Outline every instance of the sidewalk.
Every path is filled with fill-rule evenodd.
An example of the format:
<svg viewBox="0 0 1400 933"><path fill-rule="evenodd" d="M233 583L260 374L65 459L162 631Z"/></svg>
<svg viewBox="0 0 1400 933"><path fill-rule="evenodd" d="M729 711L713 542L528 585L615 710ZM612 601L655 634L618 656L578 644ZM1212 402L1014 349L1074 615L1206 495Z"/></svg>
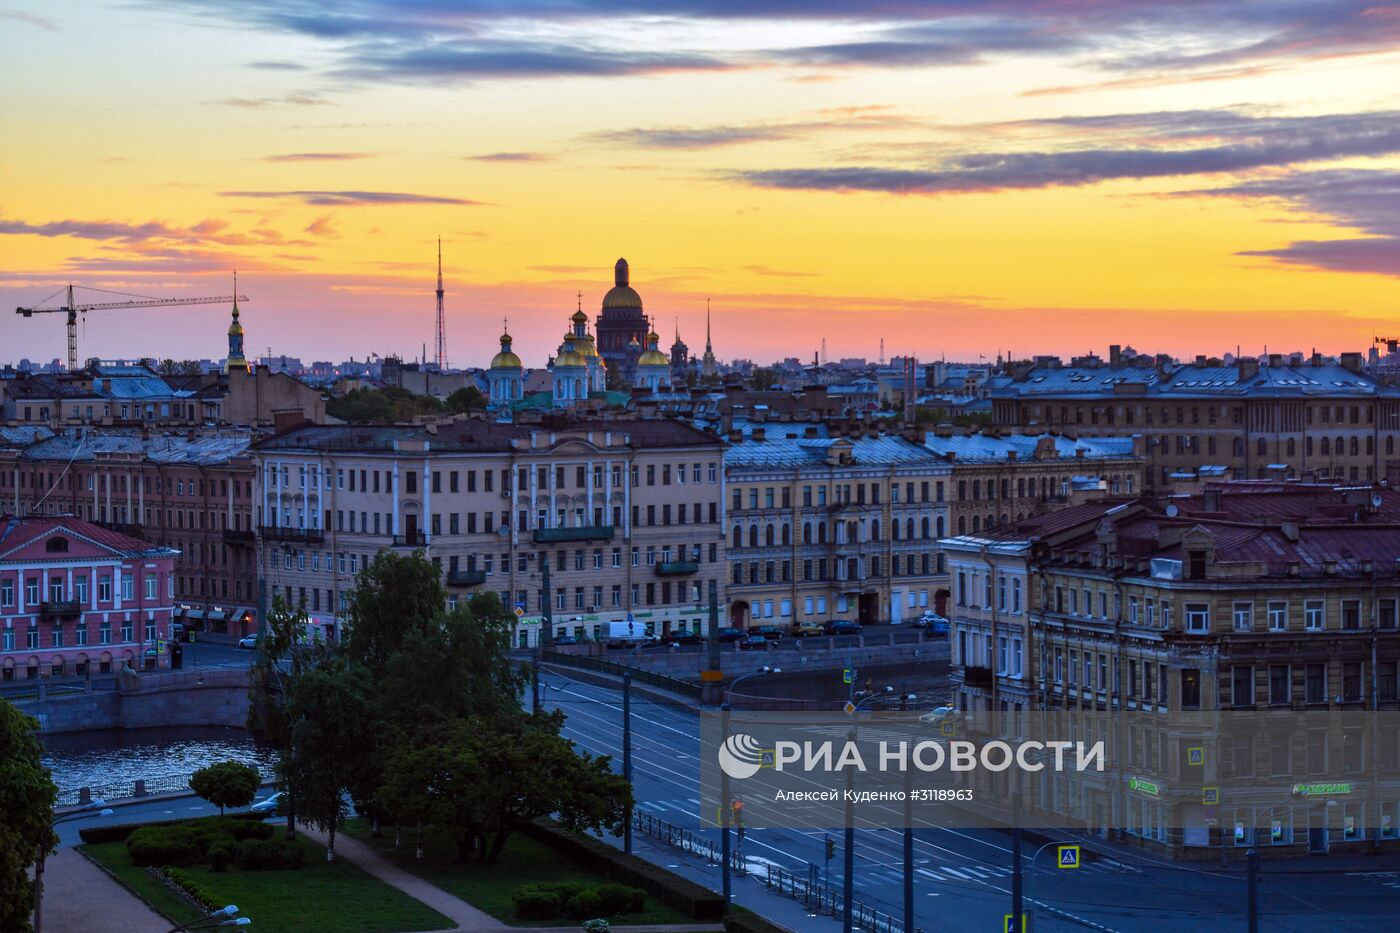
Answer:
<svg viewBox="0 0 1400 933"><path fill-rule="evenodd" d="M451 919L457 924L452 933L502 933L526 928L510 926L454 896L398 867L368 846L346 835L338 834L336 841L336 858L343 858L379 880L396 888ZM613 924L613 931L642 930L657 933L715 933L723 930L722 923L687 925L663 925L651 924L636 926ZM549 928L529 927L529 933L578 933L581 923L567 926ZM328 843L327 835L299 822L298 830L323 845Z"/></svg>
<svg viewBox="0 0 1400 933"><path fill-rule="evenodd" d="M44 933L92 933L94 921L94 905L100 905L102 929L116 933L166 933L172 925L75 849L64 847L45 861L43 913Z"/></svg>

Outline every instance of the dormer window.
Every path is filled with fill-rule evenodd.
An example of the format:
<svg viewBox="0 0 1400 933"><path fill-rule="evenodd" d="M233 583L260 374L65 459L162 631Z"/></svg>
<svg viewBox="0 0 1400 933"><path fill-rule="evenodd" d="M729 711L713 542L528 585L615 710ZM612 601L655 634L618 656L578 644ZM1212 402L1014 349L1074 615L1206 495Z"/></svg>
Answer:
<svg viewBox="0 0 1400 933"><path fill-rule="evenodd" d="M69 543L67 539L62 537L52 537L46 543L46 553L67 553L69 550Z"/></svg>

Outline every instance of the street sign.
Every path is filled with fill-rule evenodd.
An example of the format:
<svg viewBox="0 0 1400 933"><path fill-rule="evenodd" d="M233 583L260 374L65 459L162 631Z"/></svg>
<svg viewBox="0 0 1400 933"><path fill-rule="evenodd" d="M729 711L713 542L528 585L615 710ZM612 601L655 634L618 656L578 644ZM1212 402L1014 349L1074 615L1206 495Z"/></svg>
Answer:
<svg viewBox="0 0 1400 933"><path fill-rule="evenodd" d="M1019 929L1015 922L1015 915L1009 913L1004 915L1003 926L1003 933L1026 933L1027 929L1027 915L1023 912L1021 915L1021 920Z"/></svg>
<svg viewBox="0 0 1400 933"><path fill-rule="evenodd" d="M851 684L853 681L853 670L849 668L845 668L842 672L842 682L845 684Z"/></svg>
<svg viewBox="0 0 1400 933"><path fill-rule="evenodd" d="M157 654L164 654L166 649L164 640L157 640Z"/></svg>
<svg viewBox="0 0 1400 933"><path fill-rule="evenodd" d="M856 705L848 700L843 706L843 710L849 715L853 714L856 709Z"/></svg>
<svg viewBox="0 0 1400 933"><path fill-rule="evenodd" d="M1130 777L1127 783L1130 790L1134 790L1152 796L1158 796L1160 792L1160 787L1157 783L1136 777Z"/></svg>
<svg viewBox="0 0 1400 933"><path fill-rule="evenodd" d="M1192 766L1204 766L1205 750L1203 746L1188 747L1188 764Z"/></svg>
<svg viewBox="0 0 1400 933"><path fill-rule="evenodd" d="M944 719L940 725L940 731L943 736L949 737L957 735L957 726L956 722L950 719Z"/></svg>
<svg viewBox="0 0 1400 933"><path fill-rule="evenodd" d="M522 608L517 606L514 611L517 618L522 618L526 611Z"/></svg>
<svg viewBox="0 0 1400 933"><path fill-rule="evenodd" d="M1207 786L1202 788L1202 804L1209 806L1213 806L1219 804L1219 792L1220 790L1218 786Z"/></svg>
<svg viewBox="0 0 1400 933"><path fill-rule="evenodd" d="M1079 845L1057 845L1057 866L1062 869L1077 869L1081 867L1081 854Z"/></svg>

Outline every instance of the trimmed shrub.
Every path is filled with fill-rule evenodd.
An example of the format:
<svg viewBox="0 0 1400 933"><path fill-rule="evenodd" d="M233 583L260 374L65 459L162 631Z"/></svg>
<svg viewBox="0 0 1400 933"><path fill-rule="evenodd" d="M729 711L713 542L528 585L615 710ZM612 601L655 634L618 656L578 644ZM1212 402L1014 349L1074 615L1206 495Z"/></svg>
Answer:
<svg viewBox="0 0 1400 933"><path fill-rule="evenodd" d="M601 900L596 892L591 890L585 890L573 896L566 905L569 915L574 919L581 920L599 916L602 912L601 905Z"/></svg>
<svg viewBox="0 0 1400 933"><path fill-rule="evenodd" d="M232 859L232 853L229 848L222 846L214 846L209 849L206 854L206 858L214 872L225 872Z"/></svg>
<svg viewBox="0 0 1400 933"><path fill-rule="evenodd" d="M551 893L537 890L517 890L512 896L514 915L521 919L539 921L554 919L560 912L561 905L557 896Z"/></svg>
<svg viewBox="0 0 1400 933"><path fill-rule="evenodd" d="M603 916L643 912L645 905L645 892L637 888L614 883L599 886L596 891L600 901L599 914Z"/></svg>
<svg viewBox="0 0 1400 933"><path fill-rule="evenodd" d="M269 836L274 830L273 826L260 822L266 817L262 814L247 812L242 812L219 817L205 817L150 823L119 824L84 827L78 831L83 843L94 844L126 841L129 836L138 829L155 826L171 827L201 822L207 820L221 820L229 822L232 827L240 827L244 825L263 827ZM236 829L228 830L238 838Z"/></svg>
<svg viewBox="0 0 1400 933"><path fill-rule="evenodd" d="M166 865L184 867L198 864L204 855L198 844L188 836L167 827L153 826L136 830L126 840L127 852L137 866L159 866Z"/></svg>
<svg viewBox="0 0 1400 933"><path fill-rule="evenodd" d="M298 844L258 839L247 839L237 845L237 860L239 867L245 870L276 870L301 868L304 862L304 851Z"/></svg>
<svg viewBox="0 0 1400 933"><path fill-rule="evenodd" d="M160 873L182 890L207 911L211 912L222 906L199 882L182 870L172 867L164 867Z"/></svg>
<svg viewBox="0 0 1400 933"><path fill-rule="evenodd" d="M634 855L630 855L596 838L574 834L564 830L553 820L543 820L522 827L521 832L554 850L599 870L612 881L637 886L696 920L714 920L723 917L726 912L726 903L721 895L659 866L654 865Z"/></svg>

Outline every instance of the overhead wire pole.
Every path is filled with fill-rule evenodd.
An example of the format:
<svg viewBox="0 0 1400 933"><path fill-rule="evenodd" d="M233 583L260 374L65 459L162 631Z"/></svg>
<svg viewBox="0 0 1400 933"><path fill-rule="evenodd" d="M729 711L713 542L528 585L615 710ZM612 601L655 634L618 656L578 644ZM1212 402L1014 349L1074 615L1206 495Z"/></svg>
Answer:
<svg viewBox="0 0 1400 933"><path fill-rule="evenodd" d="M632 746L630 701L632 676L630 672L624 672L622 679L622 714L623 736L623 777L632 788ZM632 813L628 812L624 833L624 853L631 854L633 850L633 836Z"/></svg>
<svg viewBox="0 0 1400 933"><path fill-rule="evenodd" d="M436 362L440 372L446 370L444 287L443 283L441 239L438 238L438 260L436 298Z"/></svg>

